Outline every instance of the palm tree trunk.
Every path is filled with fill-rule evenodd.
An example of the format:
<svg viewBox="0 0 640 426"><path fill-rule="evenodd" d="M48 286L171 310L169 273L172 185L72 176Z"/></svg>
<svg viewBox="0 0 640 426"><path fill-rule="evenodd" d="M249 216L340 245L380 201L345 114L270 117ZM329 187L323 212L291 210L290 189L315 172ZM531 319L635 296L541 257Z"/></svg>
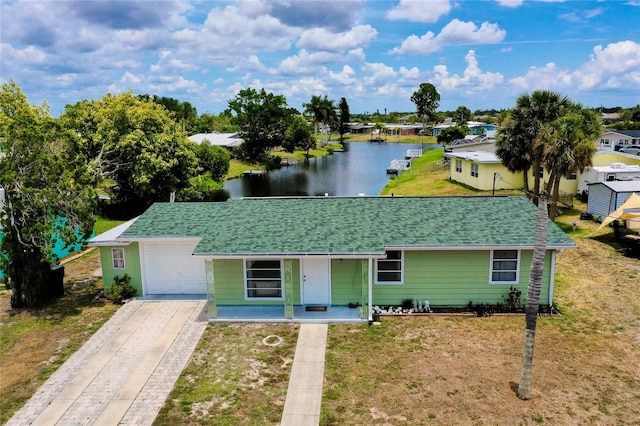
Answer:
<svg viewBox="0 0 640 426"><path fill-rule="evenodd" d="M529 186L529 178L528 174L530 170L530 168L528 168L523 171L523 184L525 193L530 199Z"/></svg>
<svg viewBox="0 0 640 426"><path fill-rule="evenodd" d="M549 217L550 220L554 221L557 216L559 197L559 187L561 178L561 174L556 174L554 178L553 185L553 189L551 201L551 205Z"/></svg>
<svg viewBox="0 0 640 426"><path fill-rule="evenodd" d="M534 204L538 205L538 199L540 191L540 178L541 162L537 159L535 159L533 163L534 184L533 195L533 200Z"/></svg>
<svg viewBox="0 0 640 426"><path fill-rule="evenodd" d="M544 191L539 197L535 234L535 239L533 256L527 294L525 316L525 327L523 355L521 374L517 395L520 399L527 400L531 398L531 389L532 367L538 311L544 265L546 246L548 222L547 211L547 195Z"/></svg>

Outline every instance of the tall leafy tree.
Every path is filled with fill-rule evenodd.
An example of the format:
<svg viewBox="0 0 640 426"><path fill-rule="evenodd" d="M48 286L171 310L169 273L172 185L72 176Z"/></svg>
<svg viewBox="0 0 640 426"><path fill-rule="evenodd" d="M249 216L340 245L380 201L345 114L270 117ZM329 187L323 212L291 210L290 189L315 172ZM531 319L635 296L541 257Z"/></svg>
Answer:
<svg viewBox="0 0 640 426"><path fill-rule="evenodd" d="M189 186L189 179L197 173L197 159L192 146L180 126L172 120L166 109L161 105L138 98L129 92L117 96L109 94L97 101L83 101L73 105L68 105L61 117L63 123L79 135L81 148L89 160L97 179L110 178L115 183L110 188L112 199L126 215L138 214L155 201L168 201L171 193ZM88 116L91 126L87 126L84 121Z"/></svg>
<svg viewBox="0 0 640 426"><path fill-rule="evenodd" d="M295 115L285 133L285 137L282 145L286 152L293 152L297 149L305 151L308 155L310 150L316 146L316 140L311 133L307 120L302 115Z"/></svg>
<svg viewBox="0 0 640 426"><path fill-rule="evenodd" d="M521 373L517 394L520 399L527 400L531 398L531 385L534 351L537 323L537 319L543 272L546 247L548 223L547 210L547 196L545 191L539 195L535 234L534 250L528 286L525 311L525 327Z"/></svg>
<svg viewBox="0 0 640 426"><path fill-rule="evenodd" d="M472 117L472 113L470 109L464 105L460 105L456 110L454 114L454 119L458 125L462 126L466 126L468 121L470 121Z"/></svg>
<svg viewBox="0 0 640 426"><path fill-rule="evenodd" d="M416 106L417 115L422 119L423 127L423 135L424 133L426 122L433 122L437 108L438 108L440 100L440 95L433 84L429 83L421 83L419 89L412 94L411 100Z"/></svg>
<svg viewBox="0 0 640 426"><path fill-rule="evenodd" d="M205 139L195 149L199 162L200 166L204 172L209 174L214 181L222 181L229 169L230 163L230 154L226 149L219 146L215 146Z"/></svg>
<svg viewBox="0 0 640 426"><path fill-rule="evenodd" d="M88 237L91 233L96 199L87 165L79 147L76 134L64 128L59 121L49 116L47 106L31 106L17 84L12 81L2 85L0 92L0 149L4 154L0 160L0 184L5 192L1 223L4 236L1 243L0 265L8 278L8 285L12 289L11 304L12 308L31 307L47 299L50 266L57 261L54 248L57 241L62 241L66 247L77 243L79 234Z"/></svg>
<svg viewBox="0 0 640 426"><path fill-rule="evenodd" d="M602 133L603 128L599 115L594 111L577 104L571 106L570 112L551 123L542 127L540 134L540 142L544 144L543 153L543 162L546 169L550 171L550 175L545 191L551 194L549 216L551 220L555 220L559 198L559 187L561 178L566 177L573 173L582 172L592 164L592 158L596 151L596 142Z"/></svg>
<svg viewBox="0 0 640 426"><path fill-rule="evenodd" d="M544 144L541 140L541 129L567 113L571 103L567 97L551 91L535 91L530 94L523 94L517 98L515 107L510 111L510 117L506 120L509 125L501 128L498 135L496 145L496 153L507 167L517 165L520 171L527 173L532 170L534 179L533 192L533 199L537 204L537 198L541 190L541 174L543 163ZM514 155L522 155L526 156L520 161L514 161ZM529 191L529 187L525 187L525 191Z"/></svg>
<svg viewBox="0 0 640 426"><path fill-rule="evenodd" d="M465 125L459 125L455 126L447 127L440 131L437 137L437 142L440 144L447 144L455 140L460 139L464 139L466 135L470 133L470 129Z"/></svg>
<svg viewBox="0 0 640 426"><path fill-rule="evenodd" d="M339 124L338 129L340 136L340 140L342 141L345 133L349 132L350 113L349 106L346 99L343 96L340 100L338 107L339 109Z"/></svg>
<svg viewBox="0 0 640 426"><path fill-rule="evenodd" d="M328 139L330 139L331 129L337 127L338 120L335 106L333 101L327 98L327 96L322 97L315 95L313 95L309 103L304 103L303 106L305 109L304 114L311 118L314 125L314 134L317 135L319 126L321 125L329 128ZM325 141L323 138L323 144Z"/></svg>
<svg viewBox="0 0 640 426"><path fill-rule="evenodd" d="M235 98L228 101L229 111L234 114L234 122L240 128L239 133L244 142L241 148L245 155L252 160L257 160L263 158L269 150L281 144L295 110L288 108L286 98L282 95L276 95L267 91L263 88L259 91L252 88L247 88L239 91Z"/></svg>

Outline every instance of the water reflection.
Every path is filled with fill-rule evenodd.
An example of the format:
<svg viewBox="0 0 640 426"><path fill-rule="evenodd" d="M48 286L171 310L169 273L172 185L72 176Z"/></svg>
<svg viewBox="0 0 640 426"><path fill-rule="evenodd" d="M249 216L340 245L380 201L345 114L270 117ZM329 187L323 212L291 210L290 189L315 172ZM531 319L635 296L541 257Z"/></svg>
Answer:
<svg viewBox="0 0 640 426"><path fill-rule="evenodd" d="M320 195L340 196L377 195L386 184L389 178L386 171L392 160L404 158L408 149L420 149L421 144L375 143L354 142L346 143L345 152L337 152L331 155L314 159L260 175L246 176L226 182L224 188L231 198L274 196L297 196ZM434 145L423 145L427 149L441 148Z"/></svg>

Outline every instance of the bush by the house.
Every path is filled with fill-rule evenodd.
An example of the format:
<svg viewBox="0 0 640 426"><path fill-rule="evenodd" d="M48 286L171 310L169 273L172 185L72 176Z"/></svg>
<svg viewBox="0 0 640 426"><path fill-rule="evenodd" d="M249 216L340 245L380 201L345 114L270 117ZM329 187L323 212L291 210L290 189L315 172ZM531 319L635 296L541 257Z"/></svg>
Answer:
<svg viewBox="0 0 640 426"><path fill-rule="evenodd" d="M136 289L132 287L129 283L131 278L126 274L123 277L115 276L110 286L105 289L105 297L111 301L115 304L121 304L124 300L129 299L136 295Z"/></svg>

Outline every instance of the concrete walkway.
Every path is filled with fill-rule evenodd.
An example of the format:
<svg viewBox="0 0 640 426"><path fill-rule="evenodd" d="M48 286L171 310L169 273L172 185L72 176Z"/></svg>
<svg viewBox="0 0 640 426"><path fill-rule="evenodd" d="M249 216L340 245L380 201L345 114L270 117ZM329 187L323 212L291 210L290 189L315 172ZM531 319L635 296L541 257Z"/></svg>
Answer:
<svg viewBox="0 0 640 426"><path fill-rule="evenodd" d="M33 396L13 417L7 425L151 425L190 357L207 325L205 301L178 301L144 302L136 300L126 304L106 323L44 383Z"/></svg>
<svg viewBox="0 0 640 426"><path fill-rule="evenodd" d="M324 373L325 353L328 328L327 324L301 324L298 339L281 422L281 426L315 426L319 425Z"/></svg>

